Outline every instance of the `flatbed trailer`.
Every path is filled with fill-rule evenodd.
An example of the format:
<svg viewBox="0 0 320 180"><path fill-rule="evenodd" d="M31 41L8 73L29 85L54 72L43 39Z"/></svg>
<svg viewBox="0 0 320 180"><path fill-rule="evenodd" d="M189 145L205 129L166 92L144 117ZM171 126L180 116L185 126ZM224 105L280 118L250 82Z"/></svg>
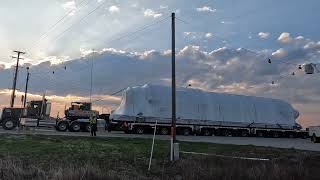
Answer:
<svg viewBox="0 0 320 180"><path fill-rule="evenodd" d="M176 134L181 135L189 136L187 135L210 136L228 136L251 137L249 136L258 137L267 137L278 138L282 137L293 138L308 138L308 131L299 129L274 128L262 127L242 126L232 125L219 125L191 124L187 124L177 122L176 127ZM153 132L157 120L149 121L117 121L111 120L110 124L111 130L121 130L127 133L144 134ZM162 135L167 135L171 134L171 122L157 121L157 127L156 133Z"/></svg>

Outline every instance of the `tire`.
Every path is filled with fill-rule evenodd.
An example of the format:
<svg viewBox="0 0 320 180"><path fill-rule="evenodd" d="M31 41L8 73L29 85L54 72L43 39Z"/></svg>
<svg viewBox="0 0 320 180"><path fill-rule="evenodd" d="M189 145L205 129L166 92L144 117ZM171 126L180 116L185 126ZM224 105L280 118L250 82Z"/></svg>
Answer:
<svg viewBox="0 0 320 180"><path fill-rule="evenodd" d="M301 135L302 140L303 139L307 139L308 138L308 134L305 133Z"/></svg>
<svg viewBox="0 0 320 180"><path fill-rule="evenodd" d="M85 124L85 128L84 129L86 132L90 132L91 131L91 127L90 123L86 123L88 124Z"/></svg>
<svg viewBox="0 0 320 180"><path fill-rule="evenodd" d="M320 138L317 138L314 133L312 137L311 136L311 141L315 143L319 143L320 142Z"/></svg>
<svg viewBox="0 0 320 180"><path fill-rule="evenodd" d="M191 132L189 128L186 128L182 130L182 134L185 136L187 136L191 135Z"/></svg>
<svg viewBox="0 0 320 180"><path fill-rule="evenodd" d="M144 134L144 128L142 127L136 127L135 130L136 134Z"/></svg>
<svg viewBox="0 0 320 180"><path fill-rule="evenodd" d="M290 139L295 138L295 135L293 133L289 133L288 136L288 138L292 138Z"/></svg>
<svg viewBox="0 0 320 180"><path fill-rule="evenodd" d="M81 130L81 126L79 122L75 121L73 121L70 125L69 129L71 130L69 131L75 132L79 132Z"/></svg>
<svg viewBox="0 0 320 180"><path fill-rule="evenodd" d="M66 131L68 128L68 122L66 121L59 121L56 126L56 129L59 131Z"/></svg>
<svg viewBox="0 0 320 180"><path fill-rule="evenodd" d="M17 122L15 120L9 119L5 119L4 121L3 119L2 125L3 129L7 130L11 130L15 128L17 126Z"/></svg>
<svg viewBox="0 0 320 180"><path fill-rule="evenodd" d="M249 136L249 132L245 130L243 130L240 132L240 136L243 137L248 137Z"/></svg>
<svg viewBox="0 0 320 180"><path fill-rule="evenodd" d="M272 132L271 134L273 138L279 138L280 136L281 135L277 132Z"/></svg>
<svg viewBox="0 0 320 180"><path fill-rule="evenodd" d="M169 133L169 132L168 128L164 128L164 127L160 129L160 134L163 135L168 135Z"/></svg>
<svg viewBox="0 0 320 180"><path fill-rule="evenodd" d="M264 132L260 131L258 131L256 135L258 137L264 137Z"/></svg>
<svg viewBox="0 0 320 180"><path fill-rule="evenodd" d="M211 131L208 129L203 129L202 134L202 135L207 136L212 136L212 131Z"/></svg>
<svg viewBox="0 0 320 180"><path fill-rule="evenodd" d="M227 137L232 136L232 135L231 131L227 130L223 130L222 133L222 135Z"/></svg>

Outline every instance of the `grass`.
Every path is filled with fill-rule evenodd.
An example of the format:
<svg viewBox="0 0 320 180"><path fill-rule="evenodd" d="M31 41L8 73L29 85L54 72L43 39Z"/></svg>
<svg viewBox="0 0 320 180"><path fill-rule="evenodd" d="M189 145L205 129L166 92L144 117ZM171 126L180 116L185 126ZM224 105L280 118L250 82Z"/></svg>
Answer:
<svg viewBox="0 0 320 180"><path fill-rule="evenodd" d="M151 139L103 138L51 136L13 135L1 135L0 140L0 179L52 179L61 180L84 179L201 179L267 179L319 179L320 165L320 153L307 151L303 151L292 149L283 149L249 146L225 145L202 143L181 142L180 147L180 151L189 151L230 156L240 156L249 157L270 158L270 161L255 161L197 155L181 154L181 159L174 163L169 162L169 141L156 140L154 156L151 172L147 171L150 152Z"/></svg>

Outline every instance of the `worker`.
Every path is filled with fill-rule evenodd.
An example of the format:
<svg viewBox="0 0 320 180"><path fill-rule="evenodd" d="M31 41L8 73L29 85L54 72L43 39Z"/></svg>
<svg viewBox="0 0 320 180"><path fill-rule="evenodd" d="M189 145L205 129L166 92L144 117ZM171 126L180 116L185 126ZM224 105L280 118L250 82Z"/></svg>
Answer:
<svg viewBox="0 0 320 180"><path fill-rule="evenodd" d="M89 121L90 119L91 132L91 136L96 136L97 126L97 119L96 115L91 115Z"/></svg>

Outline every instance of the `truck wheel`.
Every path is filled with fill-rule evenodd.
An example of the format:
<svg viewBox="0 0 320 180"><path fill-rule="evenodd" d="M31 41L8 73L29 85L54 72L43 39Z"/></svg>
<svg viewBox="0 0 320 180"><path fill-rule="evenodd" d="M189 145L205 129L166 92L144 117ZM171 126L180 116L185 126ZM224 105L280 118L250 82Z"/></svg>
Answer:
<svg viewBox="0 0 320 180"><path fill-rule="evenodd" d="M142 127L136 127L135 132L138 134L143 134L144 132L144 128Z"/></svg>
<svg viewBox="0 0 320 180"><path fill-rule="evenodd" d="M59 121L56 126L56 129L59 131L66 131L68 128L68 123L65 121Z"/></svg>
<svg viewBox="0 0 320 180"><path fill-rule="evenodd" d="M164 127L160 129L160 134L163 135L168 135L169 133L169 132L168 128L164 128Z"/></svg>
<svg viewBox="0 0 320 180"><path fill-rule="evenodd" d="M70 129L69 127L70 131L75 132L79 132L81 129L80 123L76 121L73 121L70 125Z"/></svg>
<svg viewBox="0 0 320 180"><path fill-rule="evenodd" d="M2 125L3 129L7 130L11 130L15 128L17 125L17 123L13 120L9 119L5 119L4 121L3 119Z"/></svg>
<svg viewBox="0 0 320 180"><path fill-rule="evenodd" d="M91 130L91 125L89 123L85 125L85 130L86 132L90 132Z"/></svg>

